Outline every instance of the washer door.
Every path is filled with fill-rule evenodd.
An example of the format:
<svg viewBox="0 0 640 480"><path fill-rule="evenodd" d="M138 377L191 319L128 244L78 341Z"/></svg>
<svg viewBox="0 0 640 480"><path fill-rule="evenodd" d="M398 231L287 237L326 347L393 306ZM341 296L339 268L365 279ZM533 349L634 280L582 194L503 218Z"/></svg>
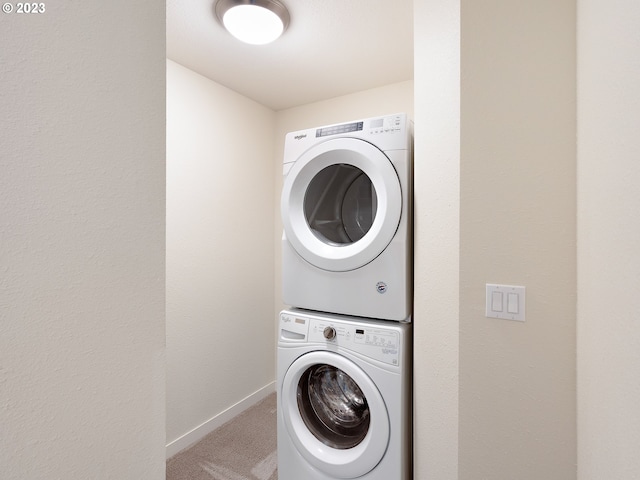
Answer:
<svg viewBox="0 0 640 480"><path fill-rule="evenodd" d="M352 138L339 138L326 141L311 148L294 163L284 182L281 203L281 211L284 230L288 240L299 255L314 266L331 271L347 271L359 268L374 260L390 243L398 228L402 207L402 198L399 178L389 158L380 150L368 142Z"/></svg>
<svg viewBox="0 0 640 480"><path fill-rule="evenodd" d="M374 383L360 367L339 354L318 350L299 357L289 368L283 380L281 396L281 408L288 434L299 452L309 463L332 478L356 478L364 475L376 467L385 454L389 441L390 430L388 413L381 395Z"/></svg>

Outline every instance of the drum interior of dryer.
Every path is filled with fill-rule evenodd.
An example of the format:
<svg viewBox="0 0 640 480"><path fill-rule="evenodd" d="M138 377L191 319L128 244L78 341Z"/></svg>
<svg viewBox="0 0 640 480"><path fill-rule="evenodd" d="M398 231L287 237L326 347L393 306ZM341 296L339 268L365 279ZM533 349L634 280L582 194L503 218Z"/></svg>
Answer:
<svg viewBox="0 0 640 480"><path fill-rule="evenodd" d="M377 198L375 189L369 177L361 170L353 165L345 164L334 164L321 170L310 183L304 197L304 214L307 222L314 235L322 241L331 245L347 245L356 242L365 236L370 229L375 219L377 207Z"/></svg>

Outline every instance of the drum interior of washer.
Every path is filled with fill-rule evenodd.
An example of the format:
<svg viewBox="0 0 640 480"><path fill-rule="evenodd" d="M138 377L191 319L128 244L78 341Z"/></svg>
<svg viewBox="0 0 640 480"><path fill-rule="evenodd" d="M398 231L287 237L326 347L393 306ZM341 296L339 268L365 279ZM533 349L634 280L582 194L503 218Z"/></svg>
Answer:
<svg viewBox="0 0 640 480"><path fill-rule="evenodd" d="M299 410L304 423L317 439L330 447L338 449L348 449L357 446L366 437L370 423L370 412L368 403L362 391L354 380L347 374L338 368L328 365L314 365L306 370L299 381L297 391L297 401Z"/></svg>

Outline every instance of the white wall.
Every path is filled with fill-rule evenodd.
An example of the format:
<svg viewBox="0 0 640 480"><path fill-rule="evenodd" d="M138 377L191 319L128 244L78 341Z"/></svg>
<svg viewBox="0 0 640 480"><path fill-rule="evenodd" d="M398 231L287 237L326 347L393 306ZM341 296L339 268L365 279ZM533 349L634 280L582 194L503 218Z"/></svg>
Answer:
<svg viewBox="0 0 640 480"><path fill-rule="evenodd" d="M415 291L414 296L414 479L458 480L459 299L460 191L460 0L414 0L415 157L414 204Z"/></svg>
<svg viewBox="0 0 640 480"><path fill-rule="evenodd" d="M238 410L223 413L247 397L258 392L252 401L273 390L275 374L275 344L273 284L274 280L273 249L274 226L273 197L274 112L169 60L167 66L167 427L168 456L175 453L199 438Z"/></svg>
<svg viewBox="0 0 640 480"><path fill-rule="evenodd" d="M576 301L575 221L575 4L570 1L449 1L415 0L416 165L416 297L415 302L416 390L416 478L463 479L565 480L576 477L575 305ZM486 282L527 286L527 320L523 323L484 318Z"/></svg>
<svg viewBox="0 0 640 480"><path fill-rule="evenodd" d="M282 304L281 286L282 282L281 271L281 247L282 227L280 209L280 197L282 185L282 167L285 135L289 132L314 127L381 115L403 112L413 118L413 81L406 81L335 98L276 112L275 147L275 152L272 175L275 171L275 189L274 196L276 228L274 233L275 251L275 270L276 274L274 286L275 306L274 315L277 319L278 312L286 306Z"/></svg>
<svg viewBox="0 0 640 480"><path fill-rule="evenodd" d="M152 1L132 2L117 0L109 2L47 2L45 14L1 14L2 73L0 80L0 304L0 479L11 480L159 479L164 478L164 233L165 81L164 64L165 5Z"/></svg>
<svg viewBox="0 0 640 480"><path fill-rule="evenodd" d="M460 336L460 479L568 480L576 477L576 251L576 91L576 12L574 0L483 1L471 0L462 2L461 85ZM526 323L485 318L485 283L497 283L526 286Z"/></svg>
<svg viewBox="0 0 640 480"><path fill-rule="evenodd" d="M578 394L578 471L580 480L620 479L625 480L640 478L640 265L640 64L640 3L635 0L578 0L578 113Z"/></svg>

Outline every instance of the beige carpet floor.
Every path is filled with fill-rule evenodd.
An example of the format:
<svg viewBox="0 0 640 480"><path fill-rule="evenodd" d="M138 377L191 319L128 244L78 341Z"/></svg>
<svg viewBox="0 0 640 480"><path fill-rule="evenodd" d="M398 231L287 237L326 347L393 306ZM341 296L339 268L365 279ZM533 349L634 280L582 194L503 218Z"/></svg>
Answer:
<svg viewBox="0 0 640 480"><path fill-rule="evenodd" d="M192 446L167 460L166 473L166 480L277 480L276 412L276 394L273 393L217 429Z"/></svg>

